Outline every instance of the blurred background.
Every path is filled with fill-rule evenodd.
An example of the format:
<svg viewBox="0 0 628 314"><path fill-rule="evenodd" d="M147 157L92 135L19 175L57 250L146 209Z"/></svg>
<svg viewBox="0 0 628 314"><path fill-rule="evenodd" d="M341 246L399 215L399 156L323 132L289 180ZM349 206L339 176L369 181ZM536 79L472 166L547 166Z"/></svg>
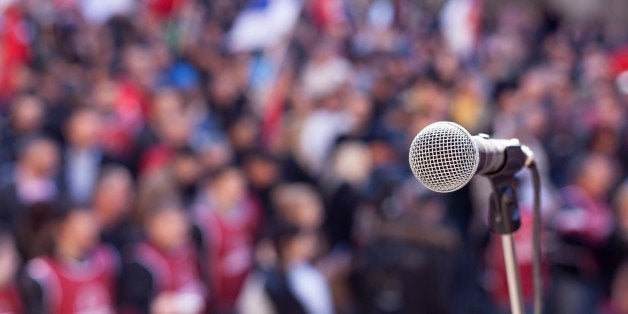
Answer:
<svg viewBox="0 0 628 314"><path fill-rule="evenodd" d="M473 133L483 132L498 138L518 138L533 150L543 177L543 276L546 313L628 313L628 4L620 0L108 0L0 0L0 313L509 313L509 302L501 246L486 225L490 187L483 177L455 193L434 194L414 180L407 162L409 144L419 130L438 120L455 121ZM526 302L532 304L532 194L529 174L523 170L518 177L522 228L514 235Z"/></svg>

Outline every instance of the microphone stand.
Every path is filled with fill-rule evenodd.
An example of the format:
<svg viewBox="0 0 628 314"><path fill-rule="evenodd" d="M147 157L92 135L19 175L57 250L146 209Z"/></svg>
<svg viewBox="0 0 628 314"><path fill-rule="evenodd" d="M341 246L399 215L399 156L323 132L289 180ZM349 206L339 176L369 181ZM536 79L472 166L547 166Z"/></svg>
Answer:
<svg viewBox="0 0 628 314"><path fill-rule="evenodd" d="M513 314L524 314L524 307L520 277L516 257L513 238L513 233L517 231L521 225L521 218L518 206L516 191L516 182L514 175L528 163L530 158L526 153L524 146L508 146L505 151L506 155L506 163L501 169L494 173L487 175L491 183L492 191L490 198L489 225L491 232L495 234L500 234L505 262L511 310Z"/></svg>

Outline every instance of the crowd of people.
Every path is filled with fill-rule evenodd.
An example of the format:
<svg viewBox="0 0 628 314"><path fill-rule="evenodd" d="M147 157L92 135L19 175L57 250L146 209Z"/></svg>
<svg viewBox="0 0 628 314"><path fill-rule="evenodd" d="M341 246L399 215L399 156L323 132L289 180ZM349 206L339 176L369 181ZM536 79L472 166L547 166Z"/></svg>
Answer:
<svg viewBox="0 0 628 314"><path fill-rule="evenodd" d="M300 16L279 41L250 50L233 48L232 26L249 1L221 0L0 0L0 313L505 313L510 307L500 242L490 233L486 222L490 187L482 177L452 194L434 194L413 179L407 160L409 144L420 129L437 120L455 121L473 133L483 132L498 138L517 138L532 149L542 174L543 252L543 294L547 313L628 314L628 123L628 37L609 17L567 14L557 1L472 1L468 26L474 39L464 50L452 44L443 8L466 0L433 1L389 0L297 0ZM522 228L514 234L525 300L532 305L532 191L529 174L524 170L518 176ZM256 10L274 3L269 1L251 1Z"/></svg>

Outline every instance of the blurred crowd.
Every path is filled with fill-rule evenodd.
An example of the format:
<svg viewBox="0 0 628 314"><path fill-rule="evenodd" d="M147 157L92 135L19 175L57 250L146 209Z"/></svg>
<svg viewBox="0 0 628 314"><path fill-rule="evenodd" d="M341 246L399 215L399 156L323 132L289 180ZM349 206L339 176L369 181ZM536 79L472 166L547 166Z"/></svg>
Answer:
<svg viewBox="0 0 628 314"><path fill-rule="evenodd" d="M510 309L501 247L486 225L490 187L482 177L455 193L435 194L422 187L413 177L407 162L408 146L418 131L439 119L457 122L474 134L481 132L500 138L517 138L533 150L542 173L544 298L546 313L628 313L628 38L621 20L610 18L626 8L619 0L602 13L581 5L595 1L566 1L378 0L312 0L297 2L300 16L278 42L248 50L234 48L230 30L239 14L249 6L266 7L271 1L217 0L0 0L0 313L505 313ZM526 302L532 303L532 189L527 171L518 176L522 228L514 235ZM463 28L471 38L462 48L448 34L458 31L446 21L443 7L466 3L472 7Z"/></svg>

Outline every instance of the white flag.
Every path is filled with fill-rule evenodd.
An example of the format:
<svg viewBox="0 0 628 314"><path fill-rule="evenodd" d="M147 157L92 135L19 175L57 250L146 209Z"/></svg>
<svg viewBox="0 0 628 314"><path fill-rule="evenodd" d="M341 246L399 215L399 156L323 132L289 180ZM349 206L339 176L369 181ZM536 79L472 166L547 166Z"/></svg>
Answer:
<svg viewBox="0 0 628 314"><path fill-rule="evenodd" d="M444 6L441 12L441 16L440 23L443 36L449 47L454 53L460 57L467 57L473 52L479 31L481 12L481 0L449 0Z"/></svg>
<svg viewBox="0 0 628 314"><path fill-rule="evenodd" d="M280 40L290 33L296 24L299 17L301 6L300 0L254 0L237 17L231 30L229 36L229 45L232 51L247 51L256 49L260 49L277 44Z"/></svg>

